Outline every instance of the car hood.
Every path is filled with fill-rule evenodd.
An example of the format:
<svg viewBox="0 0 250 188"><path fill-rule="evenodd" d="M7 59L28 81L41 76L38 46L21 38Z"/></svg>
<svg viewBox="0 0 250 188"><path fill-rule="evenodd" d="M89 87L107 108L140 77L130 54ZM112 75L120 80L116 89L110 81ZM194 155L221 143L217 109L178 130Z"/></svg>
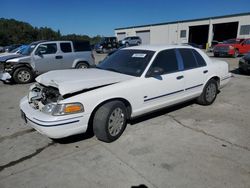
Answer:
<svg viewBox="0 0 250 188"><path fill-rule="evenodd" d="M134 78L135 77L131 76L114 72L110 71L93 68L89 69L75 69L63 70L51 71L41 75L36 78L36 81L41 84L46 86L50 86L58 88L61 95L69 94L83 90L88 89L94 88L116 83Z"/></svg>
<svg viewBox="0 0 250 188"><path fill-rule="evenodd" d="M10 59L17 58L18 57L22 57L22 55L20 54L11 53L7 53L0 56L0 62L4 62Z"/></svg>
<svg viewBox="0 0 250 188"><path fill-rule="evenodd" d="M21 56L7 60L7 62L13 62L18 63L23 62L27 63L30 62L31 58L30 56Z"/></svg>

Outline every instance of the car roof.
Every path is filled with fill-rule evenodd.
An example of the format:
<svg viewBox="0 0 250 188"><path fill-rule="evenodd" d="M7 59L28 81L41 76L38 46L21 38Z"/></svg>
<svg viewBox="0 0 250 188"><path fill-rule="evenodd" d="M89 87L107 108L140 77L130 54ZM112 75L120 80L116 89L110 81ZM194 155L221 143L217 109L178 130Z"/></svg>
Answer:
<svg viewBox="0 0 250 188"><path fill-rule="evenodd" d="M137 46L129 47L121 49L122 50L132 49L135 50L144 50L157 51L161 51L167 49L183 48L187 48L194 49L194 47L187 45L141 45Z"/></svg>

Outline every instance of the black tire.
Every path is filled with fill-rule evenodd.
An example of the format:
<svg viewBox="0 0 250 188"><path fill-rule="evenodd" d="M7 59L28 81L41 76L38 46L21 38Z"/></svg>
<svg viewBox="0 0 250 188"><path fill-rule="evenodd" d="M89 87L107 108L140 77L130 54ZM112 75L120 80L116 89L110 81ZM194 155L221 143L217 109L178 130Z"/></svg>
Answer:
<svg viewBox="0 0 250 188"><path fill-rule="evenodd" d="M217 96L218 90L218 84L216 80L212 79L208 81L204 88L202 93L197 99L197 103L203 105L208 105L212 104L215 100Z"/></svg>
<svg viewBox="0 0 250 188"><path fill-rule="evenodd" d="M89 68L89 65L87 63L83 62L79 62L79 64L78 62L75 68L78 69L82 69Z"/></svg>
<svg viewBox="0 0 250 188"><path fill-rule="evenodd" d="M218 54L214 54L214 57L219 57L219 55Z"/></svg>
<svg viewBox="0 0 250 188"><path fill-rule="evenodd" d="M237 49L235 49L233 57L236 58L239 56L239 50Z"/></svg>
<svg viewBox="0 0 250 188"><path fill-rule="evenodd" d="M138 46L142 43L139 42L137 42L137 46Z"/></svg>
<svg viewBox="0 0 250 188"><path fill-rule="evenodd" d="M238 68L239 73L243 74L247 74L246 73L242 68Z"/></svg>
<svg viewBox="0 0 250 188"><path fill-rule="evenodd" d="M93 129L94 133L99 140L106 142L112 142L119 138L122 134L126 127L127 123L127 113L125 105L120 101L112 101L107 103L106 103L99 108L96 112L93 119ZM118 122L120 122L120 126L118 126ZM114 125L116 126L114 128L113 124Z"/></svg>
<svg viewBox="0 0 250 188"><path fill-rule="evenodd" d="M34 74L33 74L32 70L26 67L19 67L21 68L17 68L14 72L13 75L13 79L16 83L21 84L26 84L32 82L34 78Z"/></svg>

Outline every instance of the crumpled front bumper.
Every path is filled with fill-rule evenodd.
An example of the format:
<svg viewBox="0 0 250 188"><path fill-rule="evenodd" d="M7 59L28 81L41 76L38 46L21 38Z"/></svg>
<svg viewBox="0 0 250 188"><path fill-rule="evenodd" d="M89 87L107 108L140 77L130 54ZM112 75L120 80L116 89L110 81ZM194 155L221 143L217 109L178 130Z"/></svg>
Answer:
<svg viewBox="0 0 250 188"><path fill-rule="evenodd" d="M2 71L0 71L0 80L3 81L9 81L7 80L11 79L11 75L9 73Z"/></svg>

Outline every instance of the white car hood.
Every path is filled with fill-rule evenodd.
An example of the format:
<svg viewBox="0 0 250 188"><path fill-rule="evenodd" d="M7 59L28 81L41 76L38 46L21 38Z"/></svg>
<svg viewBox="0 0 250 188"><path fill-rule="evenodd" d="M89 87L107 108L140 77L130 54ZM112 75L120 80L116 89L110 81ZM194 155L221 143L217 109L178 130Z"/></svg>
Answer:
<svg viewBox="0 0 250 188"><path fill-rule="evenodd" d="M51 71L41 75L36 78L36 81L41 84L47 86L52 86L58 88L61 95L69 94L72 93L86 89L90 89L92 88L115 83L127 80L134 78L133 76L117 73L110 71L103 70L94 68L90 69L73 69L63 70Z"/></svg>

